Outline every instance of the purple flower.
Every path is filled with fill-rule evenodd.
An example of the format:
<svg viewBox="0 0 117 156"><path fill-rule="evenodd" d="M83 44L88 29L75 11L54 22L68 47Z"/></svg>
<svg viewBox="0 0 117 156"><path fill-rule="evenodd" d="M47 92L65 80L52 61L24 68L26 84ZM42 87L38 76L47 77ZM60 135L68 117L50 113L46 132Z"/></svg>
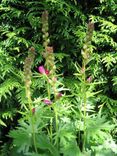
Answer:
<svg viewBox="0 0 117 156"><path fill-rule="evenodd" d="M48 105L51 105L53 103L48 99L44 99L43 102Z"/></svg>

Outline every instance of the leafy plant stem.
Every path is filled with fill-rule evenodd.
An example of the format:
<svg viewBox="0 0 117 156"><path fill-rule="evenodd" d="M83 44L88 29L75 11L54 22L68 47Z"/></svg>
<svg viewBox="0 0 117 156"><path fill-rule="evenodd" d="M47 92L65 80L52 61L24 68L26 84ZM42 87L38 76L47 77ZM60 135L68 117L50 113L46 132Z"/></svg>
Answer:
<svg viewBox="0 0 117 156"><path fill-rule="evenodd" d="M52 118L50 121L50 132L49 130L48 135L49 133L51 144L53 139L52 138L53 134L52 125ZM50 91L49 78L45 75L47 79L47 87L48 99L50 99L50 95L51 95ZM50 107L50 109L51 109L51 108Z"/></svg>
<svg viewBox="0 0 117 156"><path fill-rule="evenodd" d="M83 90L82 90L84 95L83 98L84 114L83 116L84 124L84 132L83 145L83 152L85 150L86 138L86 112L87 102L86 89L86 63L84 59L83 61L83 66L84 72L82 76L83 84Z"/></svg>
<svg viewBox="0 0 117 156"><path fill-rule="evenodd" d="M52 139L53 141L52 136L53 136L52 125L53 119L51 117L50 124L50 140L52 144Z"/></svg>
<svg viewBox="0 0 117 156"><path fill-rule="evenodd" d="M58 120L58 113L55 105L54 104L54 109L55 119L55 123L56 131L56 135L58 132L58 123L59 125ZM58 148L58 138L57 136L56 140L57 150Z"/></svg>
<svg viewBox="0 0 117 156"><path fill-rule="evenodd" d="M50 99L50 87L48 82L47 85L47 89L48 95L48 99Z"/></svg>
<svg viewBox="0 0 117 156"><path fill-rule="evenodd" d="M34 123L34 119L32 111L32 101L30 96L28 96L28 101L30 113L31 120L32 130L33 141L35 152L38 153L37 151L36 140L35 132Z"/></svg>

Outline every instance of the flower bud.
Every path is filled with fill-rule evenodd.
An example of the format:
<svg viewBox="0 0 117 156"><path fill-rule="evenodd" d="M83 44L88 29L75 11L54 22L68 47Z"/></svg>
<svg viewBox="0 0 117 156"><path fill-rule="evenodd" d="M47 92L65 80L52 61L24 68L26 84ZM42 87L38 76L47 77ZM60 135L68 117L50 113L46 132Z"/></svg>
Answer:
<svg viewBox="0 0 117 156"><path fill-rule="evenodd" d="M92 79L92 76L91 76L87 78L87 82L90 83L91 83Z"/></svg>
<svg viewBox="0 0 117 156"><path fill-rule="evenodd" d="M51 105L53 103L48 99L44 99L43 102L48 105Z"/></svg>
<svg viewBox="0 0 117 156"><path fill-rule="evenodd" d="M38 70L41 74L44 74L49 75L49 70L45 69L44 66L40 66L39 65Z"/></svg>
<svg viewBox="0 0 117 156"><path fill-rule="evenodd" d="M38 70L41 74L45 74L45 70L44 66L40 66L39 65Z"/></svg>

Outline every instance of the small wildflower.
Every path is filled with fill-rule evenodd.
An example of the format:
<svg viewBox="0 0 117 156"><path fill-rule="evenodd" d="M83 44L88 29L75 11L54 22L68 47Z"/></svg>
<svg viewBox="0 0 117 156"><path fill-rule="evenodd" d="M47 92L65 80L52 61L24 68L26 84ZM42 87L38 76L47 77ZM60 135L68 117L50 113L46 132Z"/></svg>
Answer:
<svg viewBox="0 0 117 156"><path fill-rule="evenodd" d="M43 102L48 105L51 105L53 103L48 99L44 99Z"/></svg>
<svg viewBox="0 0 117 156"><path fill-rule="evenodd" d="M90 77L87 78L87 82L90 83L91 83L92 79L91 75Z"/></svg>

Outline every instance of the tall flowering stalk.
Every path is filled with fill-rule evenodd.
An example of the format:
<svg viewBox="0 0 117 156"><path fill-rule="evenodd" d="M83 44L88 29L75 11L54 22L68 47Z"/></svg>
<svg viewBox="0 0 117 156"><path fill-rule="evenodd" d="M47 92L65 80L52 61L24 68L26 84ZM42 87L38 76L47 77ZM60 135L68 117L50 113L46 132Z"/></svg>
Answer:
<svg viewBox="0 0 117 156"><path fill-rule="evenodd" d="M43 55L45 59L45 66L46 66L48 71L49 71L48 77L49 79L49 83L52 88L55 98L56 101L57 96L59 93L57 91L56 84L57 80L55 70L56 72L55 57L54 59L53 47L51 46L49 46L49 42L50 44L48 29L49 31L48 24L48 11L44 11L42 14L42 24L43 40L43 45L45 50L44 51ZM50 98L50 94L48 90L49 99ZM48 87L49 89L49 86Z"/></svg>
<svg viewBox="0 0 117 156"><path fill-rule="evenodd" d="M26 95L28 102L30 113L31 122L32 130L33 143L34 145L35 151L37 154L36 139L35 134L34 123L34 119L33 114L34 116L34 111L35 111L32 105L31 93L30 89L31 83L31 77L32 75L31 68L34 61L35 55L35 50L32 46L29 50L28 57L26 57L24 64L24 79L25 83Z"/></svg>
<svg viewBox="0 0 117 156"><path fill-rule="evenodd" d="M56 68L54 55L53 51L53 47L48 45L50 44L50 42L48 30L49 30L48 23L48 11L44 11L42 14L42 27L43 37L43 41L44 51L43 56L45 59L45 67L48 68L44 71L50 71L48 72L44 72L47 74L45 74L47 78L47 86L48 94L48 98L45 103L47 103L48 100L49 102L49 106L51 103L54 111L55 116L56 130L56 134L58 131L58 124L59 126L58 114L56 104L52 104L50 100L51 94L54 94L54 103L57 99L57 97L59 94L57 90L57 84L56 86L57 81L56 74ZM58 146L58 137L56 142L57 148ZM50 127L50 131L52 132L52 127ZM52 133L51 135L51 141L52 139ZM53 93L51 91L52 89Z"/></svg>
<svg viewBox="0 0 117 156"><path fill-rule="evenodd" d="M46 49L49 43L50 43L48 29L49 31L48 22L48 12L46 9L44 12L43 10L42 17L42 25L43 39L43 45L45 48Z"/></svg>
<svg viewBox="0 0 117 156"><path fill-rule="evenodd" d="M81 72L83 83L82 92L83 98L84 114L84 135L83 146L83 150L85 149L86 139L86 119L87 103L87 82L90 82L92 78L91 77L87 79L86 70L87 65L90 60L91 56L91 49L90 49L92 37L94 28L94 24L90 22L89 21L87 31L85 39L85 41L82 51L82 59L83 57L82 62L82 67Z"/></svg>
<svg viewBox="0 0 117 156"><path fill-rule="evenodd" d="M24 76L25 86L26 92L26 96L29 101L29 107L31 110L31 100L32 102L31 97L30 87L31 85L31 77L32 75L31 68L34 61L35 55L35 50L32 46L29 50L28 57L26 57L24 64Z"/></svg>

